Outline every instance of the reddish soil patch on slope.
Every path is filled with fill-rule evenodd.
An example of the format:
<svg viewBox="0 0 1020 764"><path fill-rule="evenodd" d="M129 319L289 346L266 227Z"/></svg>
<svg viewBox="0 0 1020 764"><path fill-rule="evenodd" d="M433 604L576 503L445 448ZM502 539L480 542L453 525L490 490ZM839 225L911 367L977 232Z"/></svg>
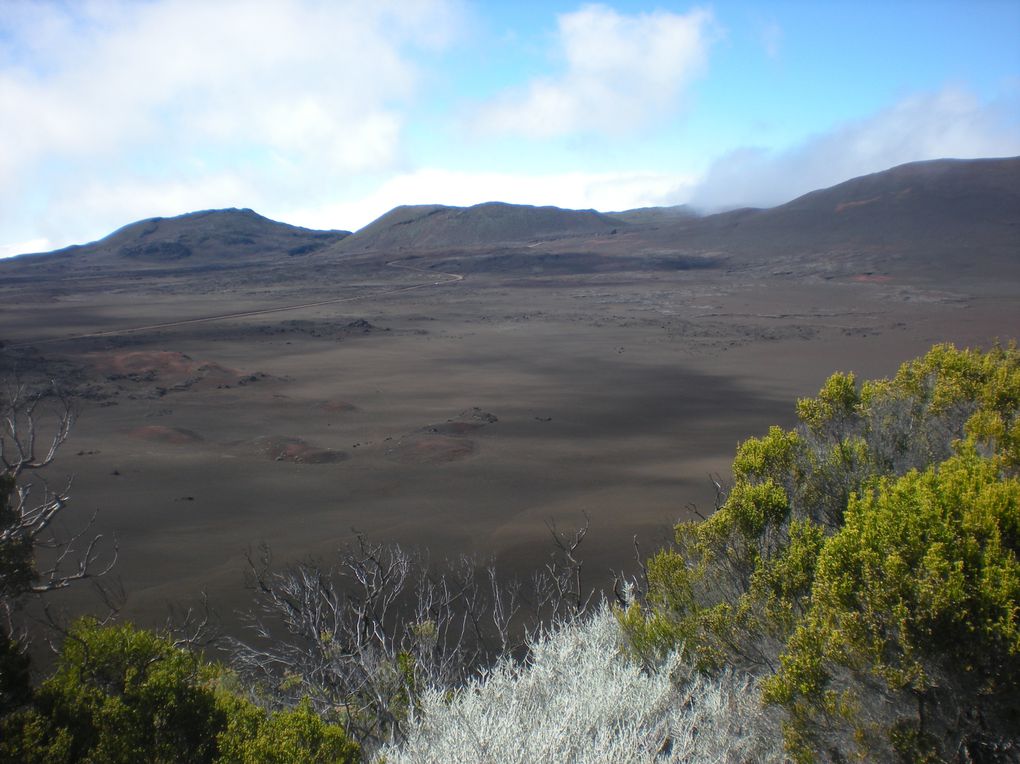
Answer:
<svg viewBox="0 0 1020 764"><path fill-rule="evenodd" d="M891 281L892 277L886 275L866 274L859 274L852 277L852 281L864 283L885 283Z"/></svg>
<svg viewBox="0 0 1020 764"><path fill-rule="evenodd" d="M837 214L846 210L871 204L879 201L881 197L876 196L871 198L859 200L854 200L840 203L835 207L835 211Z"/></svg>
<svg viewBox="0 0 1020 764"><path fill-rule="evenodd" d="M330 400L320 404L319 408L328 413L344 413L357 410L357 407L349 402L337 400Z"/></svg>
<svg viewBox="0 0 1020 764"><path fill-rule="evenodd" d="M442 435L424 435L407 439L388 451L386 455L397 461L407 464L440 464L459 460L467 457L474 453L476 449L475 443L469 439Z"/></svg>
<svg viewBox="0 0 1020 764"><path fill-rule="evenodd" d="M196 360L185 354L174 351L131 351L93 355L93 364L99 371L107 374L114 378L124 377L135 380L160 380L176 383L185 382L192 383L200 381L207 383L226 384L236 383L245 377L245 373L213 362Z"/></svg>
<svg viewBox="0 0 1020 764"><path fill-rule="evenodd" d="M199 442L203 440L201 436L193 431L187 429L170 427L159 425L148 425L133 429L127 434L133 437L152 442L157 442L178 445L185 445Z"/></svg>
<svg viewBox="0 0 1020 764"><path fill-rule="evenodd" d="M264 436L254 440L254 445L258 453L267 458L277 461L283 461L306 464L322 464L339 462L348 458L346 453L316 447L299 438L282 436Z"/></svg>

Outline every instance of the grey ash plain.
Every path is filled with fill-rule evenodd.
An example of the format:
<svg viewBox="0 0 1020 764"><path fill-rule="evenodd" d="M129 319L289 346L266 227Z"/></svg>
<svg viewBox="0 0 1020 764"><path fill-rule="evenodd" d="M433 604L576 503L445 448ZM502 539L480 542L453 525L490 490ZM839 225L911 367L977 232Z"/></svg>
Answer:
<svg viewBox="0 0 1020 764"><path fill-rule="evenodd" d="M646 554L668 540L673 522L711 511L715 495L711 474L726 480L736 444L774 424L791 426L796 398L813 394L833 370L883 377L939 341L981 347L1020 335L1020 158L909 164L808 195L781 207L701 217L678 207L611 214L493 204L464 209L436 206L399 208L357 233L301 229L270 221L249 210L221 210L135 223L94 244L0 262L0 372L60 379L84 396L80 420L49 476L74 475L69 526L99 510L98 529L118 535L125 615L147 625L161 621L168 603L192 600L204 589L222 614L248 605L242 579L245 549L267 540L280 561L325 557L357 532L430 550L433 560L468 552L519 575L546 560L550 521L565 529L591 518L583 569L593 584L608 583L614 571L634 569L634 537ZM64 599L70 610L91 608L88 593L77 592Z"/></svg>

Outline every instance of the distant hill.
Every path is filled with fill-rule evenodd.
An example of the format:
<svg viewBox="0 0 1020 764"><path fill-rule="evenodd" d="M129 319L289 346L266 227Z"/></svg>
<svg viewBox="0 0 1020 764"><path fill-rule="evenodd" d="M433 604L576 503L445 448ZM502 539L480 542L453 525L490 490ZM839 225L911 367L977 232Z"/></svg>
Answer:
<svg viewBox="0 0 1020 764"><path fill-rule="evenodd" d="M1020 157L998 159L936 160L906 164L803 195L783 205L768 209L743 209L664 225L649 236L659 243L689 251L719 250L748 265L816 264L824 268L842 262L845 267L912 270L934 269L940 272L1020 275Z"/></svg>
<svg viewBox="0 0 1020 764"><path fill-rule="evenodd" d="M0 262L0 269L24 271L58 271L62 273L109 268L136 270L207 267L221 265L241 265L307 255L339 242L351 234L346 231L318 231L270 220L249 209L223 209L201 211L168 218L156 217L129 224L95 242L73 246L50 253L24 255Z"/></svg>
<svg viewBox="0 0 1020 764"><path fill-rule="evenodd" d="M608 234L627 224L594 210L569 210L549 206L539 207L491 202L464 208L433 205L396 207L343 242L342 251L387 250L395 251L403 249L434 250L496 246L555 238Z"/></svg>
<svg viewBox="0 0 1020 764"><path fill-rule="evenodd" d="M825 231L831 233L868 233L875 237L890 236L896 239L941 236L947 231L963 228L977 234L988 227L1011 226L1020 220L1020 157L1008 159L940 160L904 164L882 172L856 178L826 189L809 193L783 205L761 212L755 223L763 228L786 228L795 226L806 233Z"/></svg>
<svg viewBox="0 0 1020 764"><path fill-rule="evenodd" d="M127 225L93 245L113 251L117 256L157 262L191 257L197 253L204 258L216 257L233 258L244 257L269 248L282 251L289 256L304 255L335 243L350 235L348 231L317 231L270 220L249 209L222 209L196 212L170 218L152 218Z"/></svg>
<svg viewBox="0 0 1020 764"><path fill-rule="evenodd" d="M680 221L689 221L700 217L699 213L688 205L676 205L664 207L646 207L614 212L607 212L606 215L616 220L630 224L643 225L659 225L673 223Z"/></svg>

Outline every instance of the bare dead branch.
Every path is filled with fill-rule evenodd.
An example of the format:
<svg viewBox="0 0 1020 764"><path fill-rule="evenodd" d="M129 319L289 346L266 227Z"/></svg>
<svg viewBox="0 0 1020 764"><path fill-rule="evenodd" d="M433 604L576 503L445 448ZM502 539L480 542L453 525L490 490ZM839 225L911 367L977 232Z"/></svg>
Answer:
<svg viewBox="0 0 1020 764"><path fill-rule="evenodd" d="M69 436L77 416L77 409L72 399L61 391L54 380L43 390L30 390L26 384L16 381L6 384L0 403L3 425L0 429L0 464L4 473L16 478L27 470L38 470L52 463L59 449ZM37 430L42 412L40 406L47 403L49 417L55 421L43 451L39 452Z"/></svg>
<svg viewBox="0 0 1020 764"><path fill-rule="evenodd" d="M108 573L116 562L119 550L116 540L107 541L102 534L93 532L96 514L80 530L69 534L56 526L68 505L72 484L70 478L62 488L54 490L39 471L50 465L69 436L78 414L75 402L52 381L44 387L32 388L17 379L0 383L0 606L5 634L12 635L15 628L13 614L23 598L63 589L78 581L100 577ZM39 550L53 550L40 556Z"/></svg>
<svg viewBox="0 0 1020 764"><path fill-rule="evenodd" d="M397 546L372 543L361 533L327 565L320 561L305 561L279 569L274 567L270 550L265 545L247 555L247 582L256 600L253 609L242 615L249 625L249 640L228 639L235 669L277 705L290 705L307 695L319 710L342 715L352 736L369 746L399 737L418 696L426 687L456 686L506 653L524 649L535 628L555 617L573 617L583 612L594 594L581 591L579 547L587 532L588 517L584 528L570 534L556 533L555 559L542 572L532 593L536 604L527 619L522 617L524 599L519 581L501 582L493 565L482 566L466 555L433 567L428 558Z"/></svg>
<svg viewBox="0 0 1020 764"><path fill-rule="evenodd" d="M707 520L706 516L701 512L693 502L689 502L685 507L688 512L696 516L703 521ZM716 509L720 508L721 487L717 482L713 481L713 483L716 488L717 493L716 498Z"/></svg>
<svg viewBox="0 0 1020 764"><path fill-rule="evenodd" d="M718 511L725 504L727 497L727 493L723 486L721 476L716 473L710 473L709 478L712 483L715 490L715 510ZM703 520L706 519L702 514L695 509L695 513Z"/></svg>
<svg viewBox="0 0 1020 764"><path fill-rule="evenodd" d="M171 605L169 614L163 628L163 632L170 636L174 646L179 648L202 649L213 645L222 639L219 623L218 615L210 603L207 592L203 589L199 604L186 607Z"/></svg>
<svg viewBox="0 0 1020 764"><path fill-rule="evenodd" d="M554 547L553 559L545 566L544 575L535 578L536 591L541 602L552 611L551 616L579 617L585 612L593 597L595 590L589 589L586 593L582 587L581 574L583 564L577 555L577 550L584 540L590 528L591 519L589 513L583 512L584 524L571 534L559 531L554 521L549 520L546 524L552 536Z"/></svg>

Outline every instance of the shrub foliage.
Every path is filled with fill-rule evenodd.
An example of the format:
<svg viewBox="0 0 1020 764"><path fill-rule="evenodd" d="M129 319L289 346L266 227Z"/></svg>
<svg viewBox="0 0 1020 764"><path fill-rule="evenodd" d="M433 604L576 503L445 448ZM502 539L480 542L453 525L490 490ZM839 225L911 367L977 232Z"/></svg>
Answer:
<svg viewBox="0 0 1020 764"><path fill-rule="evenodd" d="M788 752L798 760L995 760L1020 747L1020 509L1020 355L1014 345L984 353L939 344L923 357L905 364L893 378L859 384L852 374L833 374L816 397L797 402L799 426L789 432L777 427L740 445L733 464L734 484L717 512L705 522L678 525L675 546L649 560L647 601L619 615L635 650L647 659L685 643L704 672L739 666L763 676L764 700L786 710L785 736Z"/></svg>
<svg viewBox="0 0 1020 764"><path fill-rule="evenodd" d="M329 724L304 705L292 710L270 713L225 688L225 671L206 662L195 653L175 646L169 638L128 625L104 626L92 619L82 619L67 633L55 672L38 687L31 702L3 719L0 740L0 761L52 764L91 762L107 764L209 762L296 764L306 762L355 762L359 751L339 726Z"/></svg>

